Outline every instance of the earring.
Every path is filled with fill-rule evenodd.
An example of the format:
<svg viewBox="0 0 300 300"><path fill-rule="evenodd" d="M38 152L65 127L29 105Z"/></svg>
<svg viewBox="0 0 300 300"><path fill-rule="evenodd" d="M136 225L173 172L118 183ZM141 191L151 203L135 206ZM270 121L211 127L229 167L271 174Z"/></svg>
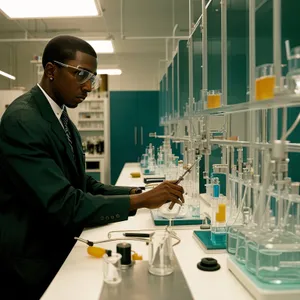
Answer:
<svg viewBox="0 0 300 300"><path fill-rule="evenodd" d="M50 77L50 79L49 77L50 81L53 81L54 78Z"/></svg>

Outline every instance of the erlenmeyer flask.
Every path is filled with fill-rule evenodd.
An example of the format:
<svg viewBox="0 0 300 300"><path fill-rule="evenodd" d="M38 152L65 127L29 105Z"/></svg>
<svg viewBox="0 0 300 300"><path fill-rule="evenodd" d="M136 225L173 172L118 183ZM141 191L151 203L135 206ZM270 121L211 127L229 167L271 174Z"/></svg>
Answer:
<svg viewBox="0 0 300 300"><path fill-rule="evenodd" d="M173 262L173 257L171 237L169 231L165 231L161 233L157 231L153 236L149 245L149 265L148 269L151 274L158 276L165 276L170 274L174 271Z"/></svg>

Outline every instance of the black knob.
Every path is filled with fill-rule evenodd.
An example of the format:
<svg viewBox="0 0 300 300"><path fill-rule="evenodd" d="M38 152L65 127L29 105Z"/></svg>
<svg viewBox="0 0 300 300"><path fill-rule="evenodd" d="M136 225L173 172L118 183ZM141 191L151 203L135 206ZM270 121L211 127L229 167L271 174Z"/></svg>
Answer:
<svg viewBox="0 0 300 300"><path fill-rule="evenodd" d="M121 254L122 256L121 261L121 265L130 265L131 263L131 244L124 242L117 244L117 253Z"/></svg>

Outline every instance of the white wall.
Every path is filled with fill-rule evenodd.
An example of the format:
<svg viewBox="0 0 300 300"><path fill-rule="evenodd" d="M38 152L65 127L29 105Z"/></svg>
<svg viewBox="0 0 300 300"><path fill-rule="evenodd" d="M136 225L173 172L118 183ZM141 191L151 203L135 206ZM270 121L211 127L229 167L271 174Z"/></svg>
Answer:
<svg viewBox="0 0 300 300"><path fill-rule="evenodd" d="M98 58L99 67L108 68L112 67L117 68L121 68L123 73L119 76L110 76L109 81L109 86L110 90L158 90L158 63L159 59L163 58L164 54L157 53L144 53L143 54L135 53L131 54L127 53L116 55L117 54L107 55L100 55ZM26 88L27 90L37 83L37 72L36 65L29 62L33 59L34 55L42 55L45 43L38 43L29 42L25 43L14 43L13 47L15 48L13 51L14 56L13 67L10 67L10 46L0 42L0 70L13 73L16 77L16 81L11 81L1 76L0 77L0 89L5 89L10 88L10 83L14 86L21 86Z"/></svg>
<svg viewBox="0 0 300 300"><path fill-rule="evenodd" d="M6 108L6 105L9 105L10 103L24 93L22 92L24 91L16 90L0 90L0 119Z"/></svg>
<svg viewBox="0 0 300 300"><path fill-rule="evenodd" d="M158 62L163 56L163 54L155 53L147 54L149 53L141 54L129 54L125 53L127 54L118 55L117 58L111 58L107 56L103 56L103 59L100 55L99 62L100 66L104 68L106 65L111 66L122 69L122 76L109 76L109 91L118 90L158 90Z"/></svg>
<svg viewBox="0 0 300 300"><path fill-rule="evenodd" d="M8 73L12 75L16 75L15 74L12 64L13 66L12 60L11 62L12 56L10 55L11 47L11 46L7 44L3 43L0 43L0 70L4 72ZM0 75L0 89L8 89L10 88L13 81L5 77Z"/></svg>

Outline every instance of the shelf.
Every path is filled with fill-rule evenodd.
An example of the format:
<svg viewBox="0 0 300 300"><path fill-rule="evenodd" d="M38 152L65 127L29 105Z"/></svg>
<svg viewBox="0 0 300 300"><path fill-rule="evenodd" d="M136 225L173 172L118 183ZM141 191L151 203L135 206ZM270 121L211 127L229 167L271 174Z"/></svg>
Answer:
<svg viewBox="0 0 300 300"><path fill-rule="evenodd" d="M100 128L77 128L79 132L80 131L84 131L82 132L87 131L104 131L103 127L102 129Z"/></svg>
<svg viewBox="0 0 300 300"><path fill-rule="evenodd" d="M84 171L89 172L101 172L101 170L99 169L87 169Z"/></svg>
<svg viewBox="0 0 300 300"><path fill-rule="evenodd" d="M97 99L85 99L84 102L99 102L99 101L103 102L103 101L107 99L105 98L98 98L100 99L95 100Z"/></svg>
<svg viewBox="0 0 300 300"><path fill-rule="evenodd" d="M104 154L90 154L86 152L85 155L85 157L86 161L91 160L97 160L104 159Z"/></svg>
<svg viewBox="0 0 300 300"><path fill-rule="evenodd" d="M42 64L42 60L31 60L30 63L38 64Z"/></svg>
<svg viewBox="0 0 300 300"><path fill-rule="evenodd" d="M97 121L102 122L104 122L104 119L90 118L85 118L83 119L78 119L78 122L89 122L87 121L93 122Z"/></svg>
<svg viewBox="0 0 300 300"><path fill-rule="evenodd" d="M104 112L104 110L102 109L93 109L91 110L79 110L78 113L95 113Z"/></svg>
<svg viewBox="0 0 300 300"><path fill-rule="evenodd" d="M209 115L228 114L244 112L249 111L254 111L267 109L287 107L300 106L300 95L278 95L273 99L261 101L247 102L242 103L233 105L229 105L218 108L212 109L207 109L194 115Z"/></svg>
<svg viewBox="0 0 300 300"><path fill-rule="evenodd" d="M181 119L189 120L191 116L192 117L200 117L214 115L222 115L238 113L244 112L265 110L266 109L278 108L289 107L295 107L300 106L300 95L293 94L288 95L278 95L273 99L261 101L247 102L242 103L238 104L223 106L218 108L202 110L203 111L195 112L189 116L185 116ZM170 120L164 122L160 122L161 125L165 125L173 123L178 121L178 118Z"/></svg>

